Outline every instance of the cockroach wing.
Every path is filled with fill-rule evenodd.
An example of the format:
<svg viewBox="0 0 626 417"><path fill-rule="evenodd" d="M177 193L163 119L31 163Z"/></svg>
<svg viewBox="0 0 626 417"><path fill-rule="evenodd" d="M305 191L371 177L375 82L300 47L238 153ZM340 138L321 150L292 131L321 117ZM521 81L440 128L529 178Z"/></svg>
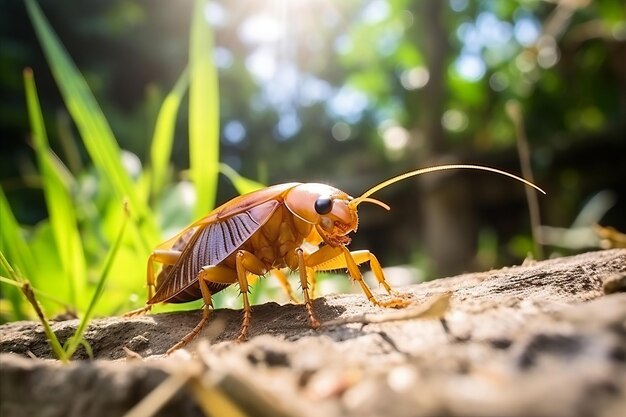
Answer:
<svg viewBox="0 0 626 417"><path fill-rule="evenodd" d="M182 241L189 241L184 237L191 231L197 231L199 227L210 225L217 221L221 221L226 218L245 212L257 206L270 200L282 199L283 194L301 183L291 183L279 184L251 192L234 198L216 208L206 216L198 220L181 231L179 233L158 245L156 249L166 250L173 249L176 244Z"/></svg>
<svg viewBox="0 0 626 417"><path fill-rule="evenodd" d="M176 264L171 267L166 277L158 281L155 295L147 303L154 304L176 298L176 302L190 301L199 297L193 297L188 300L179 299L178 295L197 282L198 274L204 266L217 265L241 247L255 232L261 228L282 203L282 200L274 199L257 205L245 211L203 226L199 226L184 249Z"/></svg>

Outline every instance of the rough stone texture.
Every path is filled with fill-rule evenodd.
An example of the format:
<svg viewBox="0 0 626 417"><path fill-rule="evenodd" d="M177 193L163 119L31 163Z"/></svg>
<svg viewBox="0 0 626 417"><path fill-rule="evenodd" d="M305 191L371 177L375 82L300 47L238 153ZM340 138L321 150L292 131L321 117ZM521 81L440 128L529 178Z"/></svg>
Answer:
<svg viewBox="0 0 626 417"><path fill-rule="evenodd" d="M250 342L241 344L232 342L239 330L241 312L232 310L216 310L210 324L189 348L192 355L181 353L163 358L163 354L199 321L199 312L164 314L127 319L115 317L95 320L86 334L98 361L77 361L64 367L51 360L25 358L28 352L43 359L51 356L40 325L24 321L0 326L0 351L13 353L0 355L0 416L7 417L27 415L56 416L120 416L169 376L193 368L207 389L215 389L238 405L247 415L366 416L588 416L622 417L626 415L626 295L623 284L626 271L626 249L596 252L481 273L442 279L400 289L418 304L442 292L452 292L451 307L443 321L414 319L364 325L359 323L309 330L303 306L270 303L254 307ZM385 314L390 311L371 306L362 295L338 295L316 300L315 307L322 321L374 312ZM203 415L189 385L178 392L157 415ZM62 340L70 335L77 321L55 322L54 329ZM123 346L147 358L143 361L127 359Z"/></svg>

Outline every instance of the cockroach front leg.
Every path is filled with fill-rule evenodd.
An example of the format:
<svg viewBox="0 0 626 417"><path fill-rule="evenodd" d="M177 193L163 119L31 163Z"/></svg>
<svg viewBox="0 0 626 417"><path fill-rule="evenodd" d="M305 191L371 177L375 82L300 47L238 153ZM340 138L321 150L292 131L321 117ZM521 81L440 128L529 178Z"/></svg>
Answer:
<svg viewBox="0 0 626 417"><path fill-rule="evenodd" d="M316 316L311 299L309 294L308 281L308 273L309 269L306 265L302 248L297 248L296 252L298 260L298 270L300 278L304 299L305 305L309 319L310 325L314 330L320 327L320 323Z"/></svg>
<svg viewBox="0 0 626 417"><path fill-rule="evenodd" d="M158 249L153 251L148 260L147 267L147 287L148 291L147 302L145 306L135 310L126 313L122 316L127 317L148 313L151 309L153 305L148 303L154 295L156 286L156 275L154 271L154 263L157 262L166 265L174 265L178 260L181 254L181 251L171 250L166 250Z"/></svg>
<svg viewBox="0 0 626 417"><path fill-rule="evenodd" d="M366 262L369 262L371 270L379 283L386 291L390 295L398 296L399 295L397 291L391 288L385 278L384 273L380 264L378 260L375 255L368 250L361 250L357 251L351 251L350 254L358 266Z"/></svg>
<svg viewBox="0 0 626 417"><path fill-rule="evenodd" d="M374 304L382 307L401 308L408 306L410 302L408 299L396 297L386 301L380 301L376 300L364 281L353 254L346 247L342 246L343 258L346 262L346 266L351 277L358 281L370 301ZM369 260L374 274L379 282L387 291L391 295L393 290L386 281L381 267L374 255L367 251L361 251L360 257L364 261ZM372 259L374 260L372 265Z"/></svg>
<svg viewBox="0 0 626 417"><path fill-rule="evenodd" d="M397 294L386 281L382 268L376 257L369 251L365 250L350 252L346 247L342 246L335 247L329 246L324 246L319 250L310 255L307 260L307 265L317 271L325 271L346 268L351 278L359 284L362 290L368 299L372 304L384 307L391 307L398 308L407 306L409 301L399 297L395 297L390 300L382 302L377 300L365 282L359 269L358 265L369 261L372 270L379 283L384 287L388 294L393 295Z"/></svg>

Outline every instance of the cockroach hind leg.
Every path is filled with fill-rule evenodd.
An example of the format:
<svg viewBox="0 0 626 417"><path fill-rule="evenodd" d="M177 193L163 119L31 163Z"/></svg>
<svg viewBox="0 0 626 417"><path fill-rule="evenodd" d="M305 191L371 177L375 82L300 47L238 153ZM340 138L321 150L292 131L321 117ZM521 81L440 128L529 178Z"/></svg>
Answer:
<svg viewBox="0 0 626 417"><path fill-rule="evenodd" d="M151 312L152 306L151 304L148 304L143 307L127 312L123 314L123 317L133 317L146 314L150 312Z"/></svg>
<svg viewBox="0 0 626 417"><path fill-rule="evenodd" d="M167 350L166 355L169 355L175 351L188 345L201 331L209 319L210 311L210 305L204 305L202 312L203 312L202 317L199 323L188 333L176 344L174 346Z"/></svg>

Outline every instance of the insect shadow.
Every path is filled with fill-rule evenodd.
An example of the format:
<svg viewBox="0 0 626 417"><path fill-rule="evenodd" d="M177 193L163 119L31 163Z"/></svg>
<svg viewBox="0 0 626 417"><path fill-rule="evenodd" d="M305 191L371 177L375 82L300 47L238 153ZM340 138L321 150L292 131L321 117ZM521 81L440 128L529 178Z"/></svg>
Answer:
<svg viewBox="0 0 626 417"><path fill-rule="evenodd" d="M335 338L335 328L320 330L314 330L310 328L306 310L302 304L280 304L272 302L252 306L253 312L249 338L267 334L282 337L289 340L297 340L305 336L325 335ZM181 339L197 322L202 313L199 309L193 311L175 312L158 314L151 316L159 330L149 337L153 354L165 353L172 343ZM235 342L239 333L242 319L242 309L221 308L212 311L207 325L200 333L198 339L208 339L211 343L230 342ZM340 317L347 310L344 306L327 303L326 299L323 297L313 300L314 306L322 322ZM346 329L344 337L353 331L359 334L358 330Z"/></svg>

